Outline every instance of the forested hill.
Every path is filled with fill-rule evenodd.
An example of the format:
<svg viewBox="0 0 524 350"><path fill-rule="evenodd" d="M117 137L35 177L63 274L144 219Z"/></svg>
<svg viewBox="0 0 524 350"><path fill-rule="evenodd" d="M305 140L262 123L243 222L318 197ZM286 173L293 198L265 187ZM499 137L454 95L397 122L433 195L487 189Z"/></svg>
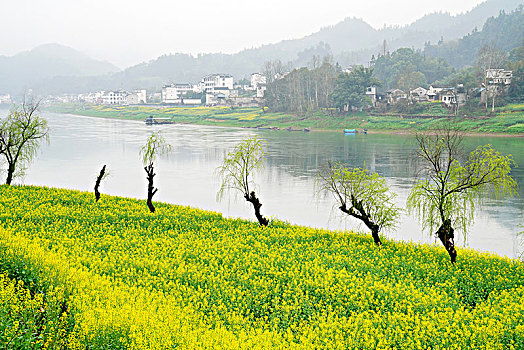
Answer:
<svg viewBox="0 0 524 350"><path fill-rule="evenodd" d="M42 80L53 77L60 76L72 76L79 77L101 75L118 71L117 67L108 62L96 60L72 48L57 44L44 44L29 51L23 52L13 56L0 56L0 94L5 93L16 94L28 89L33 89L39 85Z"/></svg>
<svg viewBox="0 0 524 350"><path fill-rule="evenodd" d="M386 40L387 50L392 52L401 47L423 48L425 41L437 41L443 36L446 40L458 39L470 32L476 27L482 27L487 18L498 15L501 10L511 11L518 7L524 0L488 0L466 13L452 16L448 13L438 13L427 15L410 25L402 27L387 27L379 30L375 29L361 19L349 18L335 25L323 28L319 31L303 38L280 42L242 51L236 54L204 54L196 57L185 54L164 55L155 60L132 67L114 76L112 80L105 82L116 86L128 86L134 88L139 84L148 84L148 87L159 86L160 82L193 82L199 80L203 75L218 72L227 72L232 74L238 79L261 70L265 62L278 59L294 68L305 66L310 62L313 56L333 55L335 60L343 66L358 63L367 63L373 54L377 54L381 49L382 43Z"/></svg>
<svg viewBox="0 0 524 350"><path fill-rule="evenodd" d="M428 56L438 58L443 58L455 68L461 68L473 65L472 58L476 58L479 51L484 45L492 45L498 49L507 53L513 49L520 46L524 46L524 11L522 6L516 10L509 13L503 11L496 17L492 17L488 19L480 31L476 30L458 40L449 42L443 42L433 45L426 45L423 52Z"/></svg>
<svg viewBox="0 0 524 350"><path fill-rule="evenodd" d="M280 60L292 68L307 66L311 61L313 56L322 57L330 54L341 66L368 63L372 55L384 50L384 40L387 51L392 52L401 47L422 48L427 41L435 42L443 37L445 42L457 39L470 32L476 27L480 29L488 17L497 15L501 10L511 11L523 4L524 0L488 0L466 13L454 16L447 13L438 13L427 15L408 26L375 29L361 19L349 18L335 25L327 27L306 37L244 50L235 54L203 54L196 56L180 53L161 56L149 62L142 63L119 72L104 75L99 72L88 74L79 74L65 69L57 71L52 74L39 75L41 65L37 63L22 72L36 72L27 76L23 74L13 75L10 69L4 67L0 56L0 93L19 94L30 88L41 94L78 93L100 90L145 88L151 91L159 91L162 85L175 82L179 83L199 81L206 74L221 72L233 74L236 79L240 79L254 72L261 72L265 61ZM60 67L69 67L69 61L61 61Z"/></svg>

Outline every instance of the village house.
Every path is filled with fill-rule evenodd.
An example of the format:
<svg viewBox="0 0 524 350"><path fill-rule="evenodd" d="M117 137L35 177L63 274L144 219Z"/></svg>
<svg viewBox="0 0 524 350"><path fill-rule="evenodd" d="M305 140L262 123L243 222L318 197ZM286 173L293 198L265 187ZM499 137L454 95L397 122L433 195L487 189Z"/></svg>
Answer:
<svg viewBox="0 0 524 350"><path fill-rule="evenodd" d="M125 104L130 105L134 105L143 104L147 103L146 89L141 89L143 90L135 90L130 93L127 94Z"/></svg>
<svg viewBox="0 0 524 350"><path fill-rule="evenodd" d="M428 102L429 100L428 94L428 90L422 87L417 87L417 88L410 91L410 96L412 101L417 102Z"/></svg>
<svg viewBox="0 0 524 350"><path fill-rule="evenodd" d="M211 74L202 78L202 91L206 93L214 93L216 88L220 88L222 89L218 89L223 91L222 87L233 91L234 85L234 80L232 75L228 74Z"/></svg>
<svg viewBox="0 0 524 350"><path fill-rule="evenodd" d="M450 107L455 105L458 107L463 106L467 100L467 94L463 84L458 84L457 87L443 88L440 92L440 99L446 106Z"/></svg>
<svg viewBox="0 0 524 350"><path fill-rule="evenodd" d="M266 77L263 75L259 73L252 73L251 76L250 80L251 84L251 89L256 91L256 97L259 98L263 98L266 90L267 89L266 82Z"/></svg>
<svg viewBox="0 0 524 350"><path fill-rule="evenodd" d="M486 80L487 86L484 86L484 90L482 90L481 97L481 103L485 103L487 98L493 98L501 94L504 90L508 89L511 84L512 80L512 71L501 69L487 69L485 75L486 73Z"/></svg>
<svg viewBox="0 0 524 350"><path fill-rule="evenodd" d="M175 84L163 85L161 92L161 99L162 103L167 104L177 104L181 102L181 98L189 92L195 92L195 90L199 90L199 88L192 85L192 84L187 83L185 84Z"/></svg>
<svg viewBox="0 0 524 350"><path fill-rule="evenodd" d="M432 86L430 86L426 94L429 102L430 101L438 101L440 96L440 92L442 91L442 88L436 88Z"/></svg>
<svg viewBox="0 0 524 350"><path fill-rule="evenodd" d="M12 102L11 98L9 94L5 94L7 95L0 95L0 104L11 104Z"/></svg>
<svg viewBox="0 0 524 350"><path fill-rule="evenodd" d="M206 92L206 105L223 105L227 104L226 101L228 99L233 95L237 96L239 94L233 93L237 91L235 90L230 89L227 87L214 87L212 91Z"/></svg>
<svg viewBox="0 0 524 350"><path fill-rule="evenodd" d="M126 100L126 97L128 93L125 91L122 90L118 91L103 91L101 95L101 100L102 104L111 105L121 105L125 104Z"/></svg>
<svg viewBox="0 0 524 350"><path fill-rule="evenodd" d="M78 101L86 103L90 103L94 104L102 102L101 101L102 92L95 92L95 93L91 93L79 94L78 97Z"/></svg>
<svg viewBox="0 0 524 350"><path fill-rule="evenodd" d="M366 90L365 94L371 98L372 104L373 107L377 107L380 103L382 103L386 102L386 95L382 89L376 86L371 86L366 89Z"/></svg>
<svg viewBox="0 0 524 350"><path fill-rule="evenodd" d="M387 103L391 105L393 105L399 102L400 100L407 99L407 95L403 90L397 89L391 89L386 92L387 99Z"/></svg>
<svg viewBox="0 0 524 350"><path fill-rule="evenodd" d="M511 84L512 78L512 71L501 69L487 69L486 72L486 77L489 85L503 85L508 86Z"/></svg>
<svg viewBox="0 0 524 350"><path fill-rule="evenodd" d="M131 105L144 104L147 102L146 89L141 89L139 90L135 90L131 92L123 90L115 91L101 91L93 94L81 95L78 96L78 100L82 100L86 102L99 103L110 105Z"/></svg>
<svg viewBox="0 0 524 350"><path fill-rule="evenodd" d="M259 73L252 73L250 77L250 81L251 87L253 90L256 90L259 85L266 85L266 77L263 75Z"/></svg>
<svg viewBox="0 0 524 350"><path fill-rule="evenodd" d="M207 106L208 105L226 104L225 101L229 98L232 93L234 94L234 79L232 75L228 74L211 74L202 78L201 84L202 86L202 90L205 94L206 98L205 102Z"/></svg>

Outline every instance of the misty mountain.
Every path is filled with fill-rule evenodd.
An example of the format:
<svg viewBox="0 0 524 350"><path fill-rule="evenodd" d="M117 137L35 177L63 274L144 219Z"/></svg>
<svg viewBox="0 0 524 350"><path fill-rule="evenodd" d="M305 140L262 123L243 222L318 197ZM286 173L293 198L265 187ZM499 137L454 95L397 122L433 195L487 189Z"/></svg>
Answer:
<svg viewBox="0 0 524 350"><path fill-rule="evenodd" d="M81 77L105 74L118 71L117 67L108 62L95 60L84 54L69 47L56 44L45 44L28 51L17 54L13 56L0 56L0 93L5 93L20 94L41 84L42 80L58 76Z"/></svg>
<svg viewBox="0 0 524 350"><path fill-rule="evenodd" d="M475 30L471 33L458 40L449 42L444 42L434 45L427 45L424 50L425 56L443 58L455 68L461 68L473 65L472 58L476 58L479 51L484 45L491 44L500 50L507 53L513 49L524 45L524 11L522 7L510 13L502 12L499 16L489 18L485 23L481 31Z"/></svg>
<svg viewBox="0 0 524 350"><path fill-rule="evenodd" d="M330 55L343 66L357 63L362 64L368 63L372 55L376 55L384 49L383 45L386 41L386 51L393 51L401 47L423 48L425 43L433 41L458 39L477 28L481 28L489 17L498 15L500 11L512 11L524 2L523 0L488 0L466 13L455 16L445 13L436 13L427 15L407 26L388 27L377 30L361 19L348 18L335 25L323 28L319 31L303 38L283 41L251 49L247 49L233 55L219 54L206 54L195 57L183 54L162 56L156 60L133 67L115 76L122 86L139 87L132 82L139 80L143 83L150 84L147 88L155 87L159 88L158 82L196 82L205 74L224 72L232 74L238 79L262 70L265 61L278 59L293 67L307 66L314 56L322 57Z"/></svg>
<svg viewBox="0 0 524 350"><path fill-rule="evenodd" d="M498 16L501 11L511 12L524 4L524 0L489 0L480 4L468 12L454 16L447 13L437 13L429 14L407 26L401 27L389 27L378 30L373 33L375 40L373 45L366 47L359 48L355 50L349 50L332 46L335 56L341 65L345 66L354 63L359 63L363 64L367 63L372 55L377 56L378 53L391 52L402 47L418 48L423 48L426 43L432 43L454 41L472 32L473 30L482 28L487 19L491 17Z"/></svg>
<svg viewBox="0 0 524 350"><path fill-rule="evenodd" d="M231 73L237 79L243 78L254 72L261 72L265 61L280 59L291 68L304 66L311 62L313 56L321 57L329 55L342 66L368 63L371 57L385 51L391 52L401 47L423 48L428 42L451 41L458 39L477 28L481 28L489 17L496 16L503 10L510 12L523 4L524 0L488 0L466 13L452 16L448 13L436 13L427 15L407 26L398 26L376 29L360 19L348 18L334 25L323 28L317 32L299 39L289 40L245 50L235 54L200 54L196 56L180 53L161 56L149 62L142 63L122 71L104 75L85 77L78 77L79 74L49 74L33 84L35 91L42 93L86 92L98 90L146 88L151 91L159 91L162 85L169 83L198 82L205 74L218 73ZM2 74L2 64L0 59L0 74ZM0 91L5 87L0 82Z"/></svg>

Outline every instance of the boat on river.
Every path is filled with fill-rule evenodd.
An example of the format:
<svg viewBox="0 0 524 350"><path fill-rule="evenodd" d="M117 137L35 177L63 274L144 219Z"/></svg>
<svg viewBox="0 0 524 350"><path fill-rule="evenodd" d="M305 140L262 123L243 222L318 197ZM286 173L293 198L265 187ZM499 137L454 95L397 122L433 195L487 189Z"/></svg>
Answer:
<svg viewBox="0 0 524 350"><path fill-rule="evenodd" d="M344 133L347 134L353 134L357 133L356 129L344 129Z"/></svg>
<svg viewBox="0 0 524 350"><path fill-rule="evenodd" d="M174 124L174 123L171 118L167 118L167 117L164 118L154 117L150 115L149 117L145 118L145 121L146 125L150 125L169 124Z"/></svg>

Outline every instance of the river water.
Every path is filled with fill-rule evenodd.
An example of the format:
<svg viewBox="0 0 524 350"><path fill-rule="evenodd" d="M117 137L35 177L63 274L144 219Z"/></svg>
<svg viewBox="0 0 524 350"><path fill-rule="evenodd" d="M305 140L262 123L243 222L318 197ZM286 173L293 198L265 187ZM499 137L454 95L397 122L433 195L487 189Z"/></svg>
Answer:
<svg viewBox="0 0 524 350"><path fill-rule="evenodd" d="M50 126L50 143L42 146L36 159L29 168L25 179L19 179L17 183L32 184L92 191L96 176L104 163L111 173L101 187L103 193L145 199L147 182L138 152L152 131L162 130L163 135L174 148L171 153L157 162L155 184L159 189L154 200L184 205L221 212L226 216L254 219L252 208L241 198L226 199L220 203L215 200L219 182L214 173L227 151L244 138L256 135L267 142L267 165L255 178L259 186L257 191L262 203L262 213L266 216L302 225L332 229L354 229L367 231L358 221L343 216L334 207L333 198L315 194L314 181L317 169L329 160L339 161L355 166L363 165L385 177L392 190L398 194L397 204L403 208L414 177L412 161L415 150L413 137L402 135L347 135L336 133L272 131L185 125L146 126L143 122L85 117L54 113L43 113ZM466 149L470 150L481 144L489 143L504 154L510 153L521 167L513 170L512 174L519 184L520 196L502 201L487 200L483 210L478 212L465 243L462 237L457 238L457 244L510 257L518 257L523 247L517 232L524 230L519 225L524 223L524 140L520 138L467 137L464 144ZM427 232L423 232L415 218L404 213L396 231L386 232L386 236L398 240L433 243L437 241ZM2 117L8 112L0 111Z"/></svg>

